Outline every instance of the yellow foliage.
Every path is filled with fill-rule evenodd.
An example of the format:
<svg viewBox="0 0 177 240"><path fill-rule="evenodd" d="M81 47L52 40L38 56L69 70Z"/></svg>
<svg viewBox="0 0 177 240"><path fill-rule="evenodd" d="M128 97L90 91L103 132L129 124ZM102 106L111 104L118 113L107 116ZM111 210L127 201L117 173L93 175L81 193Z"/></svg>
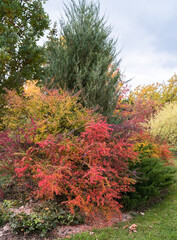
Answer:
<svg viewBox="0 0 177 240"><path fill-rule="evenodd" d="M60 38L60 43L62 46L66 46L65 42L67 41L65 39L62 35Z"/></svg>
<svg viewBox="0 0 177 240"><path fill-rule="evenodd" d="M140 85L135 88L134 91L131 92L129 96L130 101L133 102L135 99L139 98L140 99L145 99L147 100L152 99L150 100L155 100L159 101L160 98L161 100L161 93L160 86L162 86L158 83L154 84L144 85L142 86Z"/></svg>
<svg viewBox="0 0 177 240"><path fill-rule="evenodd" d="M175 145L177 145L177 101L174 101L174 102L166 104L163 109L156 114L155 117L150 120L148 125L150 129L151 134L155 135L153 136L158 136L163 140L167 140L170 144Z"/></svg>
<svg viewBox="0 0 177 240"><path fill-rule="evenodd" d="M29 97L33 95L34 95L38 96L42 94L41 91L40 87L36 86L37 82L38 81L32 80L34 81L27 81L24 87L24 90L25 96Z"/></svg>
<svg viewBox="0 0 177 240"><path fill-rule="evenodd" d="M158 151L158 149L155 143L151 144L148 140L143 141L145 142L137 142L134 146L134 151L137 152L138 152L144 155L144 157L148 157L149 158L151 157L160 158Z"/></svg>
<svg viewBox="0 0 177 240"><path fill-rule="evenodd" d="M162 96L163 102L168 102L177 101L177 77L176 72L173 77L168 80L168 84L163 84L162 87L163 91L162 92Z"/></svg>
<svg viewBox="0 0 177 240"><path fill-rule="evenodd" d="M164 83L160 84L160 83L144 85L142 86L140 85L134 89L135 90L131 92L129 96L130 101L132 102L136 99L138 98L141 99L150 99L161 103L164 104L167 102L177 101L177 76L175 73L173 77L169 79L167 83Z"/></svg>
<svg viewBox="0 0 177 240"><path fill-rule="evenodd" d="M7 99L6 113L2 120L7 129L18 132L19 128L26 130L26 132L33 127L36 132L34 142L44 139L50 134L69 133L67 132L74 131L79 132L84 130L85 124L93 119L99 116L87 109L82 107L82 106L78 101L78 97L70 94L62 90L52 90L42 89L36 86L36 82L34 80L33 82L29 81L25 86L24 93L20 96L14 91L8 91L7 95Z"/></svg>

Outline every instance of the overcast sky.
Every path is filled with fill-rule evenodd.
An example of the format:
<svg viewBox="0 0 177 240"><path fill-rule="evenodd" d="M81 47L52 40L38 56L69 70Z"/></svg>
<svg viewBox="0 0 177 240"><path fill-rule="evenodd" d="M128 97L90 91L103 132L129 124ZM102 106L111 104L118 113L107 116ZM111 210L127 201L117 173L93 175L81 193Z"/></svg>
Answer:
<svg viewBox="0 0 177 240"><path fill-rule="evenodd" d="M121 69L124 72L126 79L132 79L130 84L134 87L140 84L144 84L167 81L176 72L177 74L177 0L100 0L100 5L101 9L100 16L104 14L107 20L107 24L112 26L112 38L118 38L117 48L117 52L121 50L119 57L122 58ZM63 2L69 2L69 0L48 0L44 7L53 23L55 21L59 22L61 15L63 15ZM97 2L97 0L93 0L93 2Z"/></svg>

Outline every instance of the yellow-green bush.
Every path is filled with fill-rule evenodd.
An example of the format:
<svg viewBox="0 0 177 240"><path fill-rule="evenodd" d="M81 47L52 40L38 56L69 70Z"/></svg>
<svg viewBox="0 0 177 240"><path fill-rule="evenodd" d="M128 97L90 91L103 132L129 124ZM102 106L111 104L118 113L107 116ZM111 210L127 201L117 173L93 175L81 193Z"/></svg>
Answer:
<svg viewBox="0 0 177 240"><path fill-rule="evenodd" d="M159 137L163 140L167 140L168 143L173 145L177 145L177 103L176 101L165 105L163 109L156 114L154 118L152 118L149 122L150 131L154 136L158 136Z"/></svg>
<svg viewBox="0 0 177 240"><path fill-rule="evenodd" d="M50 134L54 135L56 134L72 132L80 132L84 130L84 125L97 116L92 111L82 107L82 105L78 103L78 96L73 96L68 92L61 90L49 90L40 88L36 86L36 82L28 82L25 86L23 94L19 95L14 91L8 91L6 98L7 105L6 106L6 114L3 116L2 121L6 129L12 132L16 132L22 129L25 133L34 126L35 136L34 142L36 142L44 139Z"/></svg>

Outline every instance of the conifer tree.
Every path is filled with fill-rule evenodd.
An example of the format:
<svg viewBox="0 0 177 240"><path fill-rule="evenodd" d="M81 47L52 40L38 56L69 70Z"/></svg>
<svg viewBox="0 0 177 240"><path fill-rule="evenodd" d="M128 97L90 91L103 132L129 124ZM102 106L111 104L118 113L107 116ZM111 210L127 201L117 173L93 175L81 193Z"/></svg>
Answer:
<svg viewBox="0 0 177 240"><path fill-rule="evenodd" d="M55 27L51 32L46 47L47 51L48 63L45 70L45 81L49 82L51 87L61 87L67 90L74 90L74 92L80 91L80 98L83 105L87 107L97 108L98 107L100 111L106 115L110 115L115 108L119 94L118 85L121 82L120 77L119 66L120 60L117 60L116 45L117 40L114 41L110 36L112 30L110 26L106 26L106 22L103 17L100 17L100 3L96 4L92 2L88 3L84 0L78 0L78 4L73 0L70 1L72 2L68 5L65 4L65 17L60 22L60 30L58 34ZM54 82L50 82L52 78Z"/></svg>

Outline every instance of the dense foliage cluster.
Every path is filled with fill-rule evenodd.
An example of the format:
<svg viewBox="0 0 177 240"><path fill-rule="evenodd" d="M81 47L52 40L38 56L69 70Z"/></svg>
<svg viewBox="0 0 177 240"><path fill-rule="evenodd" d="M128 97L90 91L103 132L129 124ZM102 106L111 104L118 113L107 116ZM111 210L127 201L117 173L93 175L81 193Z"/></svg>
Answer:
<svg viewBox="0 0 177 240"><path fill-rule="evenodd" d="M95 114L94 119L94 113L82 107L77 101L76 96L69 95L69 93L56 90L42 90L31 83L26 85L26 89L23 95L19 96L13 91L9 91L7 95L7 110L3 119L3 123L5 128L1 133L0 141L1 153L0 158L1 169L12 176L21 184L29 187L28 192L31 192L35 198L54 199L55 196L61 196L61 202L65 204L73 211L75 207L79 207L85 213L92 213L99 209L107 213L109 209L119 210L120 205L117 200L121 198L122 193L131 190L130 183L132 182L128 168L129 161L135 161L136 154L133 149L133 145L129 144L128 141L114 136L112 126L107 124L100 116Z"/></svg>
<svg viewBox="0 0 177 240"><path fill-rule="evenodd" d="M145 111L151 111L148 113L151 113L146 120L147 125L146 126L149 130L151 134L157 137L163 141L166 141L172 145L176 145L177 141L176 140L176 114L177 108L176 104L177 96L177 76L175 73L166 83L159 84L159 83L155 84L151 84L142 86L138 86L135 90L130 93L129 97L129 101L134 105L139 101L144 102L144 106L140 111L145 117L146 115ZM152 109L149 110L149 102ZM155 109L152 111L153 107Z"/></svg>
<svg viewBox="0 0 177 240"><path fill-rule="evenodd" d="M152 134L153 135L159 137L164 141L166 141L172 145L176 146L177 144L177 103L176 101L172 101L174 102L165 105L161 111L156 114L154 118L151 119L149 123L150 131Z"/></svg>
<svg viewBox="0 0 177 240"><path fill-rule="evenodd" d="M31 79L38 79L42 72L41 64L45 62L44 50L43 47L38 46L37 41L44 35L44 31L48 28L49 22L48 17L43 8L42 4L43 0L12 0L14 1L1 0L0 3L0 46L0 93L5 92L5 88L8 89L14 89L18 90L23 84L26 80Z"/></svg>
<svg viewBox="0 0 177 240"><path fill-rule="evenodd" d="M20 184L29 186L28 191L33 193L34 198L54 199L56 195L61 197L60 201L68 206L73 213L76 206L86 214L95 212L99 209L106 213L110 210L119 210L120 206L117 200L121 198L122 193L131 190L130 183L132 182L128 168L128 161L135 161L136 154L133 150L133 146L125 141L113 138L111 129L108 124L102 121L88 124L85 130L79 137L75 136L65 137L60 138L49 135L46 139L35 144L35 146L31 146L25 151L25 146L21 143L21 147L24 153L23 157L17 154L17 160L11 159L14 168L15 176L20 180Z"/></svg>
<svg viewBox="0 0 177 240"><path fill-rule="evenodd" d="M25 86L24 92L19 96L15 90L7 92L6 97L6 110L4 115L2 119L3 123L2 126L6 129L11 130L14 132L19 132L19 130L25 133L26 137L34 132L35 139L32 140L35 142L44 139L50 134L55 135L61 133L67 133L71 132L75 133L81 132L84 128L85 123L91 121L92 118L96 118L96 115L91 111L87 109L82 107L82 105L78 103L78 95L73 96L68 92L61 90L47 90L46 88L40 89L42 88L36 86L36 82L29 81Z"/></svg>

